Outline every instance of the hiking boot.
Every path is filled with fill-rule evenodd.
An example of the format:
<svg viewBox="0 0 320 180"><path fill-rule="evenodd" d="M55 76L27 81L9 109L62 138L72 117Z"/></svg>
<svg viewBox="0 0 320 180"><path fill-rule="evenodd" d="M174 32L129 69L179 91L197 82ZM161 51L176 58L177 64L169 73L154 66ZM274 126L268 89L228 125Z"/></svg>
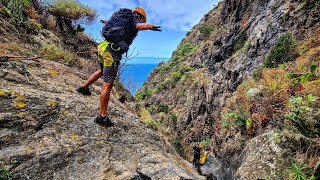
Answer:
<svg viewBox="0 0 320 180"><path fill-rule="evenodd" d="M83 87L81 87L77 89L78 92L86 96L90 96L91 94L91 92L87 86L87 88Z"/></svg>
<svg viewBox="0 0 320 180"><path fill-rule="evenodd" d="M108 116L104 117L103 118L100 114L99 116L95 118L95 122L101 125L108 127L114 126L114 124Z"/></svg>

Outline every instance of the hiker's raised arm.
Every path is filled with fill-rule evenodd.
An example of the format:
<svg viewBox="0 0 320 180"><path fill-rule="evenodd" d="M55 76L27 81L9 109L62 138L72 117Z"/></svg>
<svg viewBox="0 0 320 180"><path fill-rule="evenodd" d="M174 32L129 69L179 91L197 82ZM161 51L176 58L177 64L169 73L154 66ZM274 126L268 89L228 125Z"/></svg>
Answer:
<svg viewBox="0 0 320 180"><path fill-rule="evenodd" d="M136 25L136 29L141 30L150 30L157 31L161 31L160 26L153 25L151 24L143 23L139 23Z"/></svg>

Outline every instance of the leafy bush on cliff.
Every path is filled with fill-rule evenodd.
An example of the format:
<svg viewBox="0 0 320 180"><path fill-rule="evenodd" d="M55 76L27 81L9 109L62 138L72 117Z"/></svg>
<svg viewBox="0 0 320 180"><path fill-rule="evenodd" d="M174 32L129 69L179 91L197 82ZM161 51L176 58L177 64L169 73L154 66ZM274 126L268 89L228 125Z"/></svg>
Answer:
<svg viewBox="0 0 320 180"><path fill-rule="evenodd" d="M161 75L163 75L167 73L171 70L172 67L169 62L166 63L156 68L155 67L155 71Z"/></svg>
<svg viewBox="0 0 320 180"><path fill-rule="evenodd" d="M257 81L262 78L263 66L262 65L258 67L253 71L253 72L252 76L255 81Z"/></svg>
<svg viewBox="0 0 320 180"><path fill-rule="evenodd" d="M7 13L15 20L20 23L26 21L27 19L27 18L24 14L24 12L23 12L25 8L31 5L31 0L0 0L0 4L4 6Z"/></svg>
<svg viewBox="0 0 320 180"><path fill-rule="evenodd" d="M179 70L179 63L186 59L188 55L190 55L196 51L201 45L196 46L189 42L186 42L186 43L182 45L175 51L175 55L172 61L167 62L156 68L155 67L155 72L159 73L160 75L164 75L170 72L177 71Z"/></svg>
<svg viewBox="0 0 320 180"><path fill-rule="evenodd" d="M11 180L12 178L12 176L8 169L2 168L0 168L0 179L3 180Z"/></svg>
<svg viewBox="0 0 320 180"><path fill-rule="evenodd" d="M60 59L69 61L72 60L72 56L69 54L64 54L65 52L62 48L54 44L44 44L41 48L40 54L43 55L53 55L51 56L46 57L46 59L53 60Z"/></svg>
<svg viewBox="0 0 320 180"><path fill-rule="evenodd" d="M193 45L189 42L188 42L184 44L178 49L177 54L180 55L188 55L186 54L193 51L191 50L193 50L195 46Z"/></svg>
<svg viewBox="0 0 320 180"><path fill-rule="evenodd" d="M300 163L292 163L290 167L288 169L290 178L294 179L295 180L306 180L306 177L305 172L308 167L308 166L304 165L306 164Z"/></svg>
<svg viewBox="0 0 320 180"><path fill-rule="evenodd" d="M176 71L174 72L168 77L163 81L158 84L155 89L156 92L159 92L163 90L168 89L175 85L185 74L192 70L193 69L187 66L179 66L175 68Z"/></svg>
<svg viewBox="0 0 320 180"><path fill-rule="evenodd" d="M194 53L201 45L197 45L197 46L192 44L191 42L187 42L185 43L179 47L176 51L175 57L174 57L173 61L180 62L186 59L187 56Z"/></svg>
<svg viewBox="0 0 320 180"><path fill-rule="evenodd" d="M176 152L181 155L183 154L184 150L184 149L181 143L179 138L175 138L177 139L174 139L173 143L173 147L174 147Z"/></svg>
<svg viewBox="0 0 320 180"><path fill-rule="evenodd" d="M296 46L296 42L291 33L285 33L278 39L276 43L272 48L269 54L265 60L264 62L264 66L267 67L276 67L280 64L291 61L295 60L297 56Z"/></svg>
<svg viewBox="0 0 320 180"><path fill-rule="evenodd" d="M296 47L299 49L308 49L303 56L299 56L294 62L288 62L276 68L259 67L253 74L253 80L248 80L239 85L235 94L229 101L225 107L224 114L230 112L227 117L221 122L221 126L230 131L235 131L240 130L232 128L234 123L241 125L245 123L246 129L249 135L253 136L257 133L259 129L266 127L270 122L278 124L280 128L288 130L298 135L302 134L304 137L313 138L319 136L320 133L318 128L320 124L318 120L320 117L319 105L320 89L320 80L319 61L320 57L319 50L319 45L320 39L313 36L298 44L294 42L291 34L285 33L278 41L271 52L280 52L278 55L270 54L270 57L281 57L289 52L282 46ZM247 115L247 119L237 120L237 115L242 112ZM295 53L292 48L290 53ZM284 63L278 61L274 61L278 63Z"/></svg>
<svg viewBox="0 0 320 180"><path fill-rule="evenodd" d="M252 46L251 41L249 40L247 40L244 45L244 47L243 47L246 52L248 52Z"/></svg>
<svg viewBox="0 0 320 180"><path fill-rule="evenodd" d="M247 119L248 119L246 115L245 114L241 112L242 113L231 112L233 113L226 113L225 118L225 122L231 122L235 125L240 127L244 127L244 123L245 124ZM226 125L226 127L229 127L229 125Z"/></svg>
<svg viewBox="0 0 320 180"><path fill-rule="evenodd" d="M314 96L310 94L305 97L293 97L289 99L290 107L289 106L290 110L285 114L285 118L290 121L292 121L299 131L304 135L308 137L312 137L316 132L317 131L315 127L316 121L316 117L318 112L312 108L312 104L314 104L318 97L314 97Z"/></svg>
<svg viewBox="0 0 320 180"><path fill-rule="evenodd" d="M139 101L143 100L148 97L153 96L151 95L155 92L151 89L149 88L145 88L141 91L138 91L136 95L134 96L136 96L136 100L140 100Z"/></svg>
<svg viewBox="0 0 320 180"><path fill-rule="evenodd" d="M169 76L169 78L167 78L163 81L158 84L155 89L156 93L161 92L163 90L165 90L169 88L173 85L174 85L174 83L173 78L172 80Z"/></svg>
<svg viewBox="0 0 320 180"><path fill-rule="evenodd" d="M201 141L202 142L200 143L206 147L210 147L210 146L212 143L211 139L212 138L209 137L205 138L205 139Z"/></svg>
<svg viewBox="0 0 320 180"><path fill-rule="evenodd" d="M42 29L42 25L37 22L36 20L32 19L28 19L28 21L26 23L26 27L28 31L32 33L37 33L35 34L40 33L38 32Z"/></svg>
<svg viewBox="0 0 320 180"><path fill-rule="evenodd" d="M176 130L177 126L177 116L171 112L169 114L169 119L172 124L172 129L175 130Z"/></svg>
<svg viewBox="0 0 320 180"><path fill-rule="evenodd" d="M76 0L54 0L49 6L49 12L53 15L57 17L62 17L73 21L80 20L85 20L89 22L91 22L95 20L97 16L97 11L88 6L83 4Z"/></svg>
<svg viewBox="0 0 320 180"><path fill-rule="evenodd" d="M233 52L237 52L237 51L242 49L245 45L247 41L247 37L245 33L243 32L241 32L238 37L233 47Z"/></svg>
<svg viewBox="0 0 320 180"><path fill-rule="evenodd" d="M151 127L152 129L157 130L158 130L158 126L159 126L157 122L151 118L147 118L146 120L145 118L145 123Z"/></svg>
<svg viewBox="0 0 320 180"><path fill-rule="evenodd" d="M209 37L212 32L214 31L214 27L206 24L205 24L200 27L200 31L201 35L205 38Z"/></svg>
<svg viewBox="0 0 320 180"><path fill-rule="evenodd" d="M162 112L167 113L169 112L169 110L168 106L160 103L160 105L159 103L156 107L156 112L158 113Z"/></svg>

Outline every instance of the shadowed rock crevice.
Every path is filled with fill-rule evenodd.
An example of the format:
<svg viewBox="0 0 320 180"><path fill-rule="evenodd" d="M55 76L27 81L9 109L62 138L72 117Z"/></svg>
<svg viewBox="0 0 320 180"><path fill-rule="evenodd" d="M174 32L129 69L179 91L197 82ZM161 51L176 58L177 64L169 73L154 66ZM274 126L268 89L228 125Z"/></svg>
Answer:
<svg viewBox="0 0 320 180"><path fill-rule="evenodd" d="M274 167L285 169L285 153L276 155L280 160L276 162L272 161L267 165L257 158L275 157L274 153L269 152L269 146L262 146L258 143L254 145L248 143L254 137L261 143L270 143L263 140L264 134L279 129L279 125L270 126L264 120L254 136L245 134L247 119L243 120L242 125L236 128L235 132L221 132L231 125L225 120L227 112L223 111L228 100L237 103L236 90L246 85L244 81L249 84L254 82L247 82L253 74L257 73L279 39L286 33L290 33L298 44L304 44L311 38L315 39L314 43L318 42L320 2L315 0L306 1L302 0L291 1L279 0L223 0L212 10L186 35L169 61L160 64L149 76L147 81L136 95L147 90L152 93L140 102L152 115L154 121L159 124L159 128L168 138L173 145L178 136L182 146L176 149L183 149L182 156L192 162L192 146L209 138L211 144L217 151L219 160L224 162L219 173L228 174L228 179L250 179L265 178L269 176ZM153 111L161 103L168 108L168 113L163 112L159 113ZM190 71L183 73L179 71L185 67L191 67ZM185 52L188 46L194 48L188 53L182 54L183 49ZM176 125L170 125L173 114L176 119ZM263 106L260 102L256 102L255 111ZM257 167L260 163L261 168L255 168L248 164L252 161ZM178 73L182 74L180 79L174 79ZM225 177L214 174L219 179ZM273 150L279 147L271 146ZM266 152L266 155L257 152ZM291 58L296 59L296 54ZM247 106L243 104L245 111ZM279 173L283 177L287 175ZM286 66L286 62L281 65Z"/></svg>

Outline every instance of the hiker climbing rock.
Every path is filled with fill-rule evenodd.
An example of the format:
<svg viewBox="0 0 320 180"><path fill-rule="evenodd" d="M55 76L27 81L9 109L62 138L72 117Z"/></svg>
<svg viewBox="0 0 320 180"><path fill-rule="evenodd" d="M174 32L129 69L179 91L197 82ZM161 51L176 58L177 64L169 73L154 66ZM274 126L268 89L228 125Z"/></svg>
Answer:
<svg viewBox="0 0 320 180"><path fill-rule="evenodd" d="M107 126L113 126L113 123L107 115L107 110L111 89L112 89L114 80L116 77L122 56L122 54L127 53L130 46L140 30L146 30L161 31L160 26L149 24L146 23L147 17L146 13L143 8L138 7L133 10L127 9L121 9L113 14L111 18L108 21L104 20L100 21L105 24L101 32L101 33L105 40L98 45L98 57L100 61L100 70L93 73L83 86L77 89L77 91L84 95L91 95L91 92L89 88L90 85L102 76L103 76L103 82L101 94L100 99L100 114L96 117L95 122Z"/></svg>
<svg viewBox="0 0 320 180"><path fill-rule="evenodd" d="M193 164L197 170L198 173L201 174L200 164L201 150L203 149L203 145L201 144L197 145L194 145L193 150L193 156L194 156L193 160Z"/></svg>
<svg viewBox="0 0 320 180"><path fill-rule="evenodd" d="M200 164L199 160L200 162L201 148L203 148L203 145L201 144L197 145L194 145L193 150L193 156L194 156L193 160L193 164L195 167L199 167L200 165Z"/></svg>

